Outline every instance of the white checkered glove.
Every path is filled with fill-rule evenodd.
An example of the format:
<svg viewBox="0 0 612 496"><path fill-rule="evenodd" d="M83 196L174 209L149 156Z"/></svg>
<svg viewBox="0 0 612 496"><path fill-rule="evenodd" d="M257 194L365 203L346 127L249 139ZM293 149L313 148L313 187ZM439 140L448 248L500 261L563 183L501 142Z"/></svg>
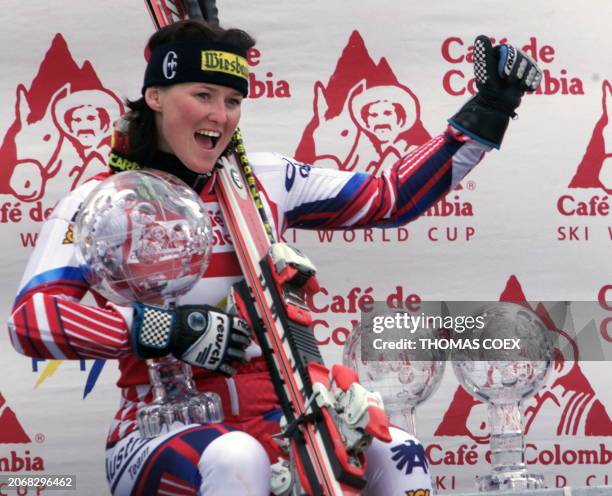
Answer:
<svg viewBox="0 0 612 496"><path fill-rule="evenodd" d="M511 45L500 45L493 47L489 39L485 35L481 35L476 38L474 45L474 73L480 96L493 108L498 108L512 117L515 115L514 110L519 106L521 98L525 91L533 91L537 89L542 77L542 72L535 63L528 55Z"/></svg>
<svg viewBox="0 0 612 496"><path fill-rule="evenodd" d="M235 374L235 363L247 361L245 351L251 340L251 332L247 323L240 318L207 305L185 305L170 309L137 303L134 306L134 318L132 326L132 345L135 352L141 358L152 358L172 354L179 359L192 365L219 372L228 376Z"/></svg>
<svg viewBox="0 0 612 496"><path fill-rule="evenodd" d="M519 107L524 92L536 90L542 78L542 72L531 58L523 52L511 45L500 45L493 47L488 37L481 35L476 38L474 45L474 73L478 93L467 102L449 121L453 126L471 136L475 139L495 148L499 148L510 119L516 117L515 109Z"/></svg>

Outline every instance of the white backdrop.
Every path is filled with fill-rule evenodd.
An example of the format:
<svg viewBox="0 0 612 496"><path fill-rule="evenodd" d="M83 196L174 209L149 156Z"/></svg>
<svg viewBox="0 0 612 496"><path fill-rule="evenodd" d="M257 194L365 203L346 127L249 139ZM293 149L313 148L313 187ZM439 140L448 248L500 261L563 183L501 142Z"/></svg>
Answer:
<svg viewBox="0 0 612 496"><path fill-rule="evenodd" d="M445 122L467 98L471 79L470 46L476 35L485 34L525 47L546 72L542 92L525 98L499 152L493 152L436 211L403 229L335 234L330 240L317 233L289 233L287 238L306 252L318 267L324 292L314 297L315 333L329 362L338 361L347 331L360 314L348 294L383 300L396 292L432 300L497 300L503 294L535 300L597 300L612 318L610 194L612 190L612 123L606 126L612 107L612 63L609 33L612 5L605 0L506 3L477 0L462 4L448 0L427 3L407 1L348 2L339 0L301 2L218 0L222 24L247 29L259 40L252 58L252 95L244 104L242 128L249 151L279 151L305 161L328 155L316 165L339 166L356 142L361 156L383 161L364 139L364 123L359 121L354 96L365 87L402 95L408 112L402 146L409 147L444 130ZM5 322L43 214L71 187L75 171L80 181L101 169L107 145L96 146L104 124L82 134L67 128L56 110L94 101L113 120L120 111L119 99L138 97L144 68L143 46L153 27L141 1L87 2L60 0L50 9L48 2L5 0L0 19L0 102L0 242L5 261L0 268L0 310ZM103 459L105 431L118 403L115 363L34 361L16 354L4 332L0 336L0 472L78 474L78 494L106 494ZM529 401L528 457L550 486L612 484L610 447L612 398L608 384L609 364L580 362L562 368L544 396ZM426 444L440 493L472 490L474 475L487 471L483 438L487 432L485 408L466 399L449 367L439 392L418 410L418 432ZM460 456L475 449L475 457Z"/></svg>

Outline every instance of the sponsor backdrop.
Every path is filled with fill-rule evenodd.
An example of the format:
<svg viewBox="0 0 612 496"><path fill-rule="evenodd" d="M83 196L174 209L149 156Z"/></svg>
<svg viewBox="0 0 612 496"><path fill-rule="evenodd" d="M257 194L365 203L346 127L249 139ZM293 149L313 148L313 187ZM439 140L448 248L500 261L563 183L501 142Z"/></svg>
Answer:
<svg viewBox="0 0 612 496"><path fill-rule="evenodd" d="M347 2L336 0L302 2L218 0L218 7L225 24L247 28L259 41L250 55L252 93L244 105L242 129L250 151L278 151L318 166L379 173L395 159L445 129L445 121L474 91L471 68L473 38L484 33L499 41L509 40L528 52L545 71L540 91L525 98L500 152L493 152L461 185L416 222L400 229L334 232L287 232L286 239L303 249L319 267L322 291L310 301L316 321L314 331L328 361L340 361L342 345L362 310L375 300L404 304L420 300L496 300L502 298L597 301L612 318L612 284L610 202L612 187L612 66L608 33L612 6L607 0L552 3L542 0L509 4L476 0L469 2ZM153 28L141 1L85 2L66 0L55 2L7 0L1 20L0 143L1 315L6 322L22 272L43 220L61 195L104 168L111 122L124 110L123 98L138 98L144 66L143 46ZM6 333L0 335L0 472L77 474L78 494L106 494L103 453L106 428L118 403L115 363L100 361L67 362L30 360L13 351ZM576 354L556 366L546 389L526 403L528 459L551 486L611 484L612 408L608 364L580 361ZM434 479L441 493L472 490L474 476L487 470L487 425L485 405L471 400L448 368L441 389L417 411L418 434L426 444ZM605 346L612 346L610 318L599 323ZM289 167L287 182L301 170ZM72 233L67 231L64 243L72 243Z"/></svg>

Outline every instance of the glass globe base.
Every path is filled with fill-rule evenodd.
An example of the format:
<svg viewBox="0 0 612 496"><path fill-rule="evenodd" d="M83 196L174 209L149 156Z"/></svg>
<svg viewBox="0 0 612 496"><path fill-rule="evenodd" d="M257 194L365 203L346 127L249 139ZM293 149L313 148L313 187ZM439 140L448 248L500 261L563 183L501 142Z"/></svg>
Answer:
<svg viewBox="0 0 612 496"><path fill-rule="evenodd" d="M483 476L477 476L476 480L476 484L479 492L488 492L512 490L531 489L540 489L545 488L544 479L543 475L528 473L525 471L518 471L516 472L504 472L491 474Z"/></svg>
<svg viewBox="0 0 612 496"><path fill-rule="evenodd" d="M137 417L138 426L142 436L149 438L155 437L179 425L201 424L222 422L224 418L221 399L217 393L207 392L193 397L186 401L178 403L165 403L149 405L138 410Z"/></svg>
<svg viewBox="0 0 612 496"><path fill-rule="evenodd" d="M201 424L222 422L224 418L221 398L216 392L199 392L194 382L192 369L190 365L168 354L167 356L146 360L153 397L153 403L139 408L137 412L137 423L142 436L148 438L157 436L179 425Z"/></svg>

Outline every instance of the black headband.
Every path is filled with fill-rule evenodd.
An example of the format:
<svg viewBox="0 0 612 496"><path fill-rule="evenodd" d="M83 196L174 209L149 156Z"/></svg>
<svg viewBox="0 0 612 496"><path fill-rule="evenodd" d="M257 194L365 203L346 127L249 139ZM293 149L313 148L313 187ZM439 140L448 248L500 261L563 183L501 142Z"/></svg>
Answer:
<svg viewBox="0 0 612 496"><path fill-rule="evenodd" d="M146 69L142 91L151 86L166 86L186 82L202 82L216 84L233 88L246 97L248 93L248 66L246 56L246 50L225 43L209 41L179 41L164 44L155 48L152 52Z"/></svg>

